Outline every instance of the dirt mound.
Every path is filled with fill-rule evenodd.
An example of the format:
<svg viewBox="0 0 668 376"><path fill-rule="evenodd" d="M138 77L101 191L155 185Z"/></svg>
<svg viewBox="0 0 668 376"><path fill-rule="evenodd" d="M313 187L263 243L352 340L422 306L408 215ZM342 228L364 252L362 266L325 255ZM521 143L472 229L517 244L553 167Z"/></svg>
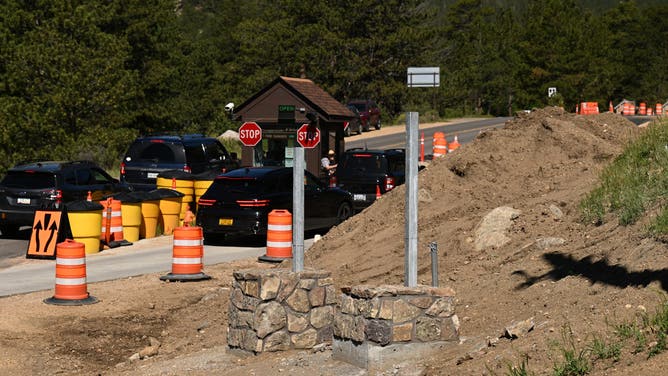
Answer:
<svg viewBox="0 0 668 376"><path fill-rule="evenodd" d="M513 242L517 245L538 234L544 236L555 235L554 221L547 221L543 212L551 205L556 205L567 213L575 215L579 199L596 183L598 174L607 163L619 154L628 141L638 132L638 128L621 116L610 114L587 117L566 113L559 108L545 108L525 115L510 122L503 128L480 133L475 140L443 158L436 160L419 174L419 231L420 249L427 250L429 242L436 241L442 251L454 256L472 255L471 239L474 228L486 213L499 206L509 205L525 213L522 219L536 222L531 233L515 235ZM321 242L313 246L306 256L306 263L336 272L336 278L341 284L373 283L402 283L403 274L405 186L400 186L363 212L328 233ZM421 257L420 276L430 277L428 258ZM442 275L446 275L451 265L445 263ZM537 226L540 222L546 222L544 227Z"/></svg>
<svg viewBox="0 0 668 376"><path fill-rule="evenodd" d="M553 365L563 361L564 349L581 355L592 339L610 340L612 324L635 318L638 313L652 312L668 289L667 245L643 237L643 223L626 227L610 220L600 227L580 222L578 207L581 198L597 184L599 172L642 130L618 115L608 114L585 116L569 114L558 108L548 108L518 117L501 129L480 133L475 141L430 164L419 176L419 228L418 283L431 284L429 242L438 242L439 285L452 287L457 293L456 310L460 323L461 342L436 357L388 365L387 375L508 375L509 365L518 365L525 358L531 373L551 376ZM245 357L227 350L227 310L233 270L276 267L252 259L206 267L213 279L196 283L164 283L154 274L93 284L88 288L94 296L104 297L99 304L79 307L55 307L42 303L53 291L43 291L0 299L0 370L16 376L64 374L145 375L332 375L367 374L362 370L332 359L330 351L266 353ZM382 197L377 203L331 230L305 253L305 266L330 271L338 287L362 284L404 284L404 214L405 186L400 186ZM639 342L628 342L618 361L608 360L587 375L659 375L668 363L668 351L647 360L649 342L636 349ZM512 340L504 336L507 327L516 323L532 323L532 330ZM289 262L278 267L291 267Z"/></svg>
<svg viewBox="0 0 668 376"><path fill-rule="evenodd" d="M509 359L517 361L523 352L530 357L530 370L550 368L555 355L548 343L561 340L561 328L568 327L580 342L598 333L611 333L605 321L633 317L636 306L652 306L658 303L656 290L666 292L665 245L640 237L639 226L621 227L614 223L596 227L580 223L578 207L580 201L597 183L599 174L641 130L623 117L613 114L583 116L567 113L559 108L546 108L514 119L503 128L480 133L473 142L434 162L419 174L418 284L431 284L429 241L438 243L440 285L453 287L458 295L457 312L462 320L461 333L470 350L456 365L454 360L434 359L429 365L436 373L452 375L484 374L489 369L504 370ZM384 196L372 206L331 231L306 253L305 266L330 270L339 285L404 283L404 221L405 187L401 186ZM508 241L481 248L476 238L485 216L499 207L506 207L520 214L512 217L504 235ZM490 345L510 323L535 318L539 329L527 340Z"/></svg>

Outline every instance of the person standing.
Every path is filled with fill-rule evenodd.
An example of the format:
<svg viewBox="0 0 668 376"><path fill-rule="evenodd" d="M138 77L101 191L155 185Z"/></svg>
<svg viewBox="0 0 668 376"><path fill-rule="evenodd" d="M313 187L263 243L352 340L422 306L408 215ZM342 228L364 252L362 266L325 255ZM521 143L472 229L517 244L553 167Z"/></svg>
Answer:
<svg viewBox="0 0 668 376"><path fill-rule="evenodd" d="M321 161L321 165L324 172L327 176L331 176L334 175L336 170L337 164L335 160L335 153L333 150L329 150L327 156L322 158Z"/></svg>

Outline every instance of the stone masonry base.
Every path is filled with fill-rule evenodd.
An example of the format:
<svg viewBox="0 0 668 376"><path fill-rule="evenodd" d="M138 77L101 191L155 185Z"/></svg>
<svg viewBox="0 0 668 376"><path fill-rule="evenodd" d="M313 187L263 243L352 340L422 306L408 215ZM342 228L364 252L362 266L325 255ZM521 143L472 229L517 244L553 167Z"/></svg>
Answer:
<svg viewBox="0 0 668 376"><path fill-rule="evenodd" d="M426 286L409 287L388 285L378 286L362 286L342 289L341 306L334 316L333 358L368 369L376 369L390 362L396 362L417 357L441 350L444 346L455 345L459 342L459 321L454 309L454 291L449 288L437 288Z"/></svg>

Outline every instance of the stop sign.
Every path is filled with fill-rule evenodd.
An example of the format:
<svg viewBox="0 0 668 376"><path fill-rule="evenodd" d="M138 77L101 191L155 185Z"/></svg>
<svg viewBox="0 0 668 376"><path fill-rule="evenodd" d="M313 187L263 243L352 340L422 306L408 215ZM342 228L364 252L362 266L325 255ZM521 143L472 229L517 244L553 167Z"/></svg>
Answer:
<svg viewBox="0 0 668 376"><path fill-rule="evenodd" d="M258 124L254 122L245 122L239 129L239 137L241 142L246 146L253 146L257 145L262 138L262 130Z"/></svg>
<svg viewBox="0 0 668 376"><path fill-rule="evenodd" d="M297 131L297 142L304 148L313 148L319 144L320 140L320 131L317 127L307 124L303 124Z"/></svg>

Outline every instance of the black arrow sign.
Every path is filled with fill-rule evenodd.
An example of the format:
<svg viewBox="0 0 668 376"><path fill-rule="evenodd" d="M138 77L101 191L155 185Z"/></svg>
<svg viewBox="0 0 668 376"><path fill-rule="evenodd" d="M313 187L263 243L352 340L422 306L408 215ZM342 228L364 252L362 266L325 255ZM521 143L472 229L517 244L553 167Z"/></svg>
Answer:
<svg viewBox="0 0 668 376"><path fill-rule="evenodd" d="M45 252L49 249L49 245L58 229L58 226L55 221L49 226L48 230L52 231L51 232L47 241L45 245Z"/></svg>
<svg viewBox="0 0 668 376"><path fill-rule="evenodd" d="M39 235L42 229L42 225L41 221L38 221L34 228L33 228L35 236L36 248L36 252L39 252L40 250L40 237Z"/></svg>

